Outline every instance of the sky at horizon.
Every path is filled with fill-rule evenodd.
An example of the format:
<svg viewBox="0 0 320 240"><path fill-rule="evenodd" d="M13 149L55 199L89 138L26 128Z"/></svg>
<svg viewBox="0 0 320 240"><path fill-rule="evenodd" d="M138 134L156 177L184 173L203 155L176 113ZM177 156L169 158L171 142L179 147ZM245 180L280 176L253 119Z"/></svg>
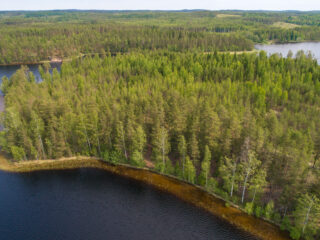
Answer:
<svg viewBox="0 0 320 240"><path fill-rule="evenodd" d="M92 9L107 10L170 10L193 9L222 10L225 9L254 10L300 10L305 11L316 10L320 10L320 0L243 0L196 0L156 0L116 0L118 1L110 0L27 0L12 0L8 1L4 0L0 0L0 10L42 10L65 9L84 9L88 10Z"/></svg>

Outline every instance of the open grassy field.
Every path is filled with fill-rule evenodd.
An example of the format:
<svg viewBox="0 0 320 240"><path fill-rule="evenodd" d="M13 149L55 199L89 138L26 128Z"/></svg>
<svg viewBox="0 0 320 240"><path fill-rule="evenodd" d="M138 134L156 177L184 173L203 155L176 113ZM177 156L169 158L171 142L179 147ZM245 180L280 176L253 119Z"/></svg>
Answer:
<svg viewBox="0 0 320 240"><path fill-rule="evenodd" d="M293 29L301 26L298 26L300 25L290 23L282 22L275 22L272 26L284 29Z"/></svg>

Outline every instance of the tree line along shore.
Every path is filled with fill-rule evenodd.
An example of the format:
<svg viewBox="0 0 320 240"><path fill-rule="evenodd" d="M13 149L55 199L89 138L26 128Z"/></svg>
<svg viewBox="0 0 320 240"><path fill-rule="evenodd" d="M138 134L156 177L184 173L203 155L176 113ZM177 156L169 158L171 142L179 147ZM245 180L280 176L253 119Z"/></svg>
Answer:
<svg viewBox="0 0 320 240"><path fill-rule="evenodd" d="M17 71L10 79L4 78L1 88L5 96L6 108L2 118L4 129L1 133L1 148L18 161L27 161L31 159L53 159L78 155L99 157L114 163L122 163L144 167L146 160L153 163L156 171L176 176L189 182L198 184L230 201L240 205L250 214L269 219L290 231L293 238L299 238L302 234L307 240L319 235L319 135L319 96L320 92L319 67L315 60L301 53L295 58L282 58L273 54L269 59L263 51L258 54L225 54L177 53L169 51L153 51L113 56L99 56L76 59L62 65L60 74L56 69L50 74L46 66L39 68L43 81L36 84L33 74L24 67Z"/></svg>
<svg viewBox="0 0 320 240"><path fill-rule="evenodd" d="M205 189L169 175L160 174L149 168L143 168L125 164L117 164L109 163L101 159L94 157L81 156L57 159L53 160L36 160L19 162L13 163L4 156L0 154L0 170L17 173L21 173L38 171L61 170L83 168L95 168L107 171L122 176L149 184L163 191L165 191L176 196L221 218L227 221L239 229L246 231L259 238L265 240L285 240L289 239L288 234L282 231L275 225L263 220L259 220L252 216L248 215L242 210L231 202L226 202L216 195L211 194Z"/></svg>
<svg viewBox="0 0 320 240"><path fill-rule="evenodd" d="M313 41L320 40L320 14L316 12L298 12L188 11L164 12L140 11L136 12L58 11L41 12L0 12L0 64L36 62L53 57L71 60L62 64L60 72L54 69L51 74L48 62L38 68L43 82L37 83L33 74L24 66L11 77L2 79L1 90L5 96L5 110L1 115L0 147L15 162L26 162L32 160L59 159L63 157L85 156L101 158L108 162L143 167L148 163L157 172L174 176L184 181L198 185L230 202L238 205L251 215L271 221L288 231L293 239L320 239L320 68L316 60L300 51L295 58L273 55L268 58L265 52L244 53L238 54L234 52L252 50L255 43Z"/></svg>

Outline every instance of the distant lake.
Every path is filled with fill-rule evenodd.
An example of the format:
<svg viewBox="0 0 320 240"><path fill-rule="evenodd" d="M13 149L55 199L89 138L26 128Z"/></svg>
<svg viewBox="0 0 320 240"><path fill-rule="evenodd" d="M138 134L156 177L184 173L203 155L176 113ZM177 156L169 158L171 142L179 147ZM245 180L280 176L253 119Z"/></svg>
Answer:
<svg viewBox="0 0 320 240"><path fill-rule="evenodd" d="M142 183L114 175L102 170L84 168L76 170L46 171L19 174L0 172L0 239L21 240L104 240L108 239L113 240L196 240L254 240L255 238L248 234L237 229L231 225L192 205L186 203L173 196Z"/></svg>
<svg viewBox="0 0 320 240"><path fill-rule="evenodd" d="M15 65L11 66L0 66L0 83L2 82L2 78L5 76L9 78L19 69L21 68L21 65ZM37 82L43 81L42 80L38 69L40 65L38 64L34 64L36 65L27 65L27 66L29 69L29 71L33 72L34 75ZM52 71L55 67L59 72L61 68L61 63L50 63L51 67L49 71L52 73ZM4 104L3 95L1 91L0 92L0 111L1 113L4 109ZM1 125L0 127L0 131L2 129Z"/></svg>
<svg viewBox="0 0 320 240"><path fill-rule="evenodd" d="M299 50L303 50L306 54L310 51L314 57L315 58L317 59L318 63L320 63L320 42L304 42L302 43L296 43L276 44L270 44L263 45L259 44L255 45L255 48L259 50L263 50L269 54L267 55L271 55L277 53L281 54L283 57L287 57L287 55L290 50L293 52L294 57Z"/></svg>
<svg viewBox="0 0 320 240"><path fill-rule="evenodd" d="M6 76L9 78L19 69L21 68L21 65L15 65L11 66L0 66L0 79L1 81L3 77ZM27 66L31 72L35 75L36 81L41 81L41 77L38 69L40 65L38 64L34 64L36 65L27 65ZM50 71L52 74L52 70L55 68L59 70L60 72L61 64L62 63L50 63L51 67Z"/></svg>

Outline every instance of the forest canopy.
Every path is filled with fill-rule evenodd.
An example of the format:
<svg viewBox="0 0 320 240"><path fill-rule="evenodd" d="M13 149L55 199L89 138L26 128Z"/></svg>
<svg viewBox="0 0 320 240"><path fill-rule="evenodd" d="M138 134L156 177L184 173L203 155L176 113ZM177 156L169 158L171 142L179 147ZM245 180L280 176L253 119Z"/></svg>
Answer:
<svg viewBox="0 0 320 240"><path fill-rule="evenodd" d="M37 159L55 159L71 156L95 156L112 163L122 163L144 168L148 164L158 171L198 185L242 207L247 213L270 220L289 232L293 239L320 239L320 67L314 58L299 51L294 59L290 54L285 58L276 54L269 56L263 51L250 53L256 43L320 41L320 12L202 11L51 11L17 12L0 12L0 65L20 63L36 63L54 58L64 60L60 71L53 69L52 73L48 62L38 67L42 81L37 83L32 73L25 65L9 78L3 77L1 87L5 102L5 109L1 116L0 147L14 161L25 161Z"/></svg>
<svg viewBox="0 0 320 240"><path fill-rule="evenodd" d="M2 145L3 149L17 160L46 159L78 155L97 156L114 163L126 163L138 166L145 166L145 160L152 162L158 171L175 175L190 182L199 184L229 200L242 205L248 213L263 216L278 223L296 239L303 235L307 240L319 236L320 148L320 68L316 61L302 53L296 58L282 58L274 54L269 59L264 51L259 54L180 53L162 50L113 56L109 55L81 58L63 64L60 73L55 69L51 75L46 67L40 67L43 81L36 84L33 74L24 66L9 79L3 78L2 90L5 94L6 109L3 116L4 127Z"/></svg>
<svg viewBox="0 0 320 240"><path fill-rule="evenodd" d="M314 41L320 40L320 12L281 12L209 11L176 11L169 12L153 11L45 11L38 12L0 12L0 64L25 63L32 63L57 58L66 59L87 54L101 54L105 52L122 53L145 50L168 50L178 52L185 52L189 51L198 52L233 51L253 50L254 43Z"/></svg>

